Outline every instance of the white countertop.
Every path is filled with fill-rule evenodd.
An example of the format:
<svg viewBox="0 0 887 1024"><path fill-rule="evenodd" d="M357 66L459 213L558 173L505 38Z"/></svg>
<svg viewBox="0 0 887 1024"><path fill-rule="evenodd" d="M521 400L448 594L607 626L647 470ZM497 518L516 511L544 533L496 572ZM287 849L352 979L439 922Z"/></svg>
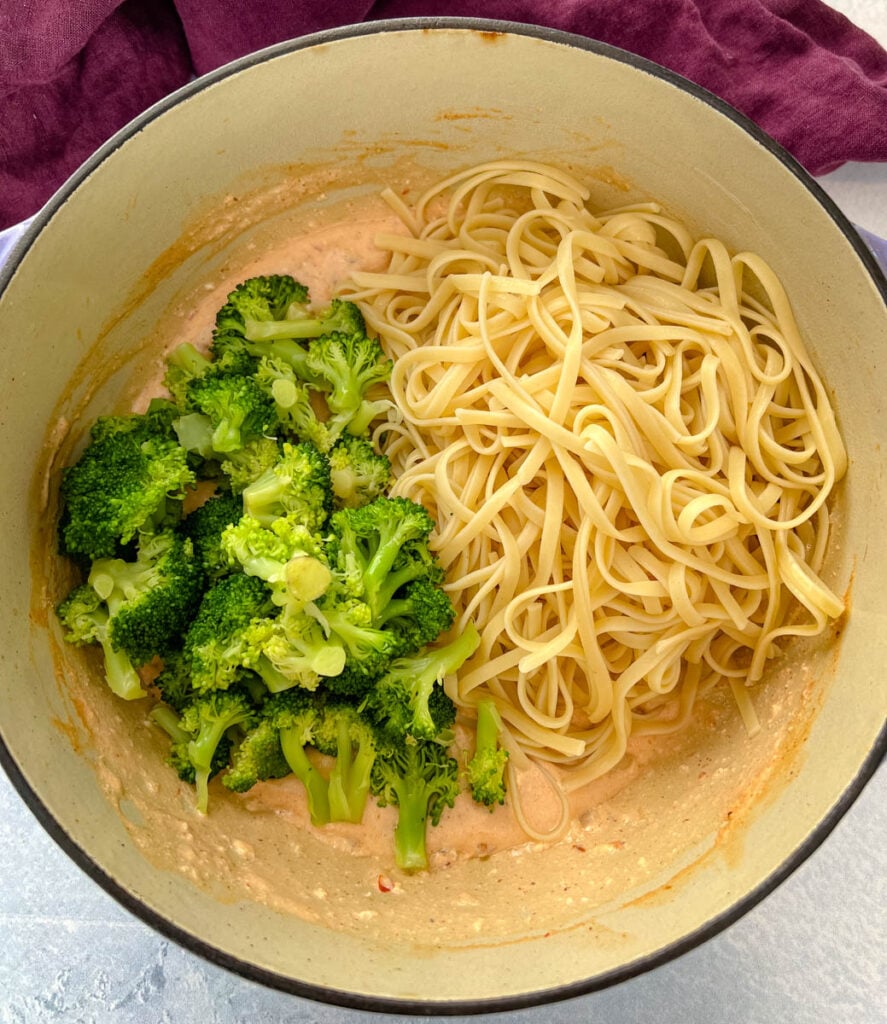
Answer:
<svg viewBox="0 0 887 1024"><path fill-rule="evenodd" d="M883 767L825 842L785 883L726 931L672 963L603 992L538 1009L486 1017L493 1022L518 1019L526 1024L563 1024L589 1021L685 1024L882 1024L887 1018L887 773ZM38 824L5 777L0 774L0 1024L240 1024L269 1021L278 1024L370 1024L381 1016L326 1006L265 989L211 965L167 941L126 911L70 862ZM856 224L887 239L887 165L847 165L819 181ZM883 0L832 0L832 4L887 46L887 3ZM418 1019L391 1015L392 1022Z"/></svg>

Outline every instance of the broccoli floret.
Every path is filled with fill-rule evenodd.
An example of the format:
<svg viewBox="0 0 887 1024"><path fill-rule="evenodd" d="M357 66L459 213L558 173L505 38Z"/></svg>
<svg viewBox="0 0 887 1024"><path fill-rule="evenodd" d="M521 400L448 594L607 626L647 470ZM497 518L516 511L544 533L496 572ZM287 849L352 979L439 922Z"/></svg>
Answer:
<svg viewBox="0 0 887 1024"><path fill-rule="evenodd" d="M246 342L246 351L257 360L266 361L278 367L278 372L285 368L290 371L287 376L305 383L316 383L314 375L308 366L308 349L305 344L295 340L286 339L275 341Z"/></svg>
<svg viewBox="0 0 887 1024"><path fill-rule="evenodd" d="M231 571L231 565L227 553L222 547L222 535L227 527L238 522L242 514L242 502L239 497L228 494L221 494L212 497L189 513L182 523L182 531L192 542L196 559L203 569L209 581L213 582Z"/></svg>
<svg viewBox="0 0 887 1024"><path fill-rule="evenodd" d="M115 556L119 546L129 543L139 531L149 532L171 524L179 518L186 489L194 484L195 476L188 464L187 452L176 442L158 435L148 417L126 417L128 429L111 430L111 420L107 417L96 429L96 435L75 464L64 470L60 490L63 507L60 523L60 541L66 553L92 559Z"/></svg>
<svg viewBox="0 0 887 1024"><path fill-rule="evenodd" d="M222 781L224 786L233 792L242 793L247 791L259 781L281 778L291 774L291 769L283 755L280 743L279 731L269 719L262 717L255 726L249 730L236 747L232 756L230 767L223 777Z"/></svg>
<svg viewBox="0 0 887 1024"><path fill-rule="evenodd" d="M282 339L310 339L337 332L352 334L364 334L366 326L364 319L357 306L350 301L334 298L328 306L313 313L307 306L307 291L304 300L291 303L283 317L244 317L244 334L248 341L255 342L275 341Z"/></svg>
<svg viewBox="0 0 887 1024"><path fill-rule="evenodd" d="M380 623L397 635L399 643L399 654L410 654L435 641L440 634L450 629L455 618L455 611L448 595L436 584L427 579L418 579L403 587L403 596L392 598L381 612Z"/></svg>
<svg viewBox="0 0 887 1024"><path fill-rule="evenodd" d="M390 401L370 401L366 396L373 385L385 382L390 378L393 363L385 358L378 340L369 338L364 335L335 332L313 340L308 348L307 367L314 378L323 381L327 387L326 400L332 415L345 424L348 432L356 436L365 434L373 420L389 407Z"/></svg>
<svg viewBox="0 0 887 1024"><path fill-rule="evenodd" d="M252 370L234 369L218 361L211 360L189 343L182 343L169 354L164 382L184 416L173 424L180 441L187 449L208 459L213 452L223 454L239 450L252 439L274 433L278 424L274 404L267 392L253 377ZM195 414L207 416L208 424L197 418Z"/></svg>
<svg viewBox="0 0 887 1024"><path fill-rule="evenodd" d="M180 411L189 408L188 393L192 382L215 370L213 361L200 351L189 341L176 346L168 355L164 384L171 395L174 403Z"/></svg>
<svg viewBox="0 0 887 1024"><path fill-rule="evenodd" d="M307 748L312 745L321 713L318 701L303 690L293 689L269 698L262 711L262 717L270 721L273 727L278 731L282 752L287 763L306 788L310 818L313 824L319 826L330 822L329 784L308 757Z"/></svg>
<svg viewBox="0 0 887 1024"><path fill-rule="evenodd" d="M196 783L197 773L189 752L191 737L181 726L179 715L171 708L161 704L151 710L149 717L169 735L171 742L167 762L176 772L180 779L192 785ZM209 780L226 767L230 758L231 744L227 736L223 736L215 749L209 773Z"/></svg>
<svg viewBox="0 0 887 1024"><path fill-rule="evenodd" d="M329 803L331 820L358 823L362 820L369 791L373 764L376 756L376 730L358 711L352 704L338 700L328 700L324 704L314 735L314 746L323 753L336 759L329 775Z"/></svg>
<svg viewBox="0 0 887 1024"><path fill-rule="evenodd" d="M427 822L437 826L446 807L452 807L460 791L458 763L440 743L423 740L390 740L380 745L372 767L371 790L381 807L390 804L398 806L398 818L395 830L395 853L397 865L403 870L411 872L427 868L426 833Z"/></svg>
<svg viewBox="0 0 887 1024"><path fill-rule="evenodd" d="M136 560L131 562L116 558L94 560L87 580L105 604L110 616L109 633L112 644L116 649L125 651L136 665L144 664L156 655L165 653L184 633L200 601L205 579L201 568L194 558L192 542L175 532L167 531L157 534L142 534L139 540Z"/></svg>
<svg viewBox="0 0 887 1024"><path fill-rule="evenodd" d="M439 693L443 693L441 684L445 676L455 672L474 653L480 642L480 637L474 625L470 624L460 636L446 645L436 648L428 648L414 656L395 659L384 676L377 680L367 700L368 710L381 727L390 733L408 735L416 738L433 739L452 723L435 719L435 710L443 710L448 718L452 702L440 700Z"/></svg>
<svg viewBox="0 0 887 1024"><path fill-rule="evenodd" d="M109 630L110 618L107 608L97 593L87 584L82 584L73 590L57 608L58 617L66 630L65 641L78 645L100 644L103 652L106 682L112 691L121 698L130 700L146 696L139 676L129 657L124 651L115 649L111 642Z"/></svg>
<svg viewBox="0 0 887 1024"><path fill-rule="evenodd" d="M174 402L161 398L152 398L149 403L144 415L148 428L153 432L171 439L175 439L173 428L173 422L180 415L180 411Z"/></svg>
<svg viewBox="0 0 887 1024"><path fill-rule="evenodd" d="M226 453L221 460L220 467L223 477L219 484L227 484L233 493L238 495L248 486L277 463L281 454L280 446L276 438L262 436L251 440L238 450Z"/></svg>
<svg viewBox="0 0 887 1024"><path fill-rule="evenodd" d="M221 546L230 563L237 564L249 575L258 577L270 585L274 603L296 610L319 598L329 587L332 577L319 535L313 533L292 514L273 519L266 527L253 516L246 514L225 529L221 539Z"/></svg>
<svg viewBox="0 0 887 1024"><path fill-rule="evenodd" d="M165 704L170 706L175 712L181 713L184 708L195 696L191 681L189 663L181 650L177 649L169 652L164 656L162 669L154 679L154 685Z"/></svg>
<svg viewBox="0 0 887 1024"><path fill-rule="evenodd" d="M206 813L208 804L208 784L218 748L229 728L239 724L250 724L254 719L255 711L248 698L242 691L233 690L228 692L216 692L197 698L186 706L180 716L179 725L188 736L187 757L194 769L197 794L197 807L202 813Z"/></svg>
<svg viewBox="0 0 887 1024"><path fill-rule="evenodd" d="M237 451L254 438L275 433L277 420L273 402L255 378L229 373L208 373L190 382L187 388L188 407L209 417L213 428L212 448L215 452L224 454Z"/></svg>
<svg viewBox="0 0 887 1024"><path fill-rule="evenodd" d="M365 677L370 681L384 673L399 649L397 637L391 632L373 627L371 610L365 602L352 598L344 598L337 592L318 603L318 611L331 636L339 640L347 652L347 664L350 676Z"/></svg>
<svg viewBox="0 0 887 1024"><path fill-rule="evenodd" d="M213 444L214 427L210 417L200 412L192 412L180 415L173 421L172 427L178 443L190 454L198 456L198 465L201 477L207 475L206 468L202 463L212 463L218 460L219 454L214 451Z"/></svg>
<svg viewBox="0 0 887 1024"><path fill-rule="evenodd" d="M308 293L306 288L287 275L266 275L248 279L237 286L228 296L225 304L216 315L211 351L218 365L227 370L248 375L254 371L256 360L248 352L244 332L246 319L255 320L278 319L284 316L291 303L301 304L307 301Z"/></svg>
<svg viewBox="0 0 887 1024"><path fill-rule="evenodd" d="M248 635L248 628L253 621L267 616L274 608L269 589L261 579L240 573L235 573L216 582L204 595L196 615L185 636L183 652L187 660L193 688L201 693L217 689L226 689L234 683L242 666L254 667L249 663L254 654Z"/></svg>
<svg viewBox="0 0 887 1024"><path fill-rule="evenodd" d="M309 384L297 377L291 365L284 360L275 358L262 358L257 368L255 379L271 398L280 424L283 430L300 441L311 443L321 452L328 452L344 428L344 424L332 419L321 421L312 399L315 389Z"/></svg>
<svg viewBox="0 0 887 1024"><path fill-rule="evenodd" d="M328 638L317 620L305 612L296 612L271 619L256 620L247 630L246 639L251 653L248 657L248 665L261 676L270 692L277 693L296 686L308 690L316 690L322 677L335 676L342 671L346 658L345 649L336 638Z"/></svg>
<svg viewBox="0 0 887 1024"><path fill-rule="evenodd" d="M374 625L378 625L387 605L399 588L425 572L424 566L433 564L430 554L420 557L411 556L411 547L427 553L427 541L434 524L427 510L421 505L404 498L381 497L358 509L342 509L334 512L330 520L333 536L331 542L332 562L345 587L368 604L372 612Z"/></svg>
<svg viewBox="0 0 887 1024"><path fill-rule="evenodd" d="M345 433L330 450L329 456L334 508L357 508L385 494L391 479L391 461L384 455L377 455L372 444L368 439Z"/></svg>
<svg viewBox="0 0 887 1024"><path fill-rule="evenodd" d="M468 779L474 801L488 805L492 811L494 804L503 804L506 800L505 771L509 753L499 745L502 722L499 711L492 699L482 699L477 705L476 742L475 752L467 766Z"/></svg>
<svg viewBox="0 0 887 1024"><path fill-rule="evenodd" d="M276 438L264 435L251 438L235 451L221 452L214 449L214 429L211 419L203 413L193 412L178 417L173 423L173 430L178 441L189 454L189 461L199 479L216 479L220 488L226 488L236 495L277 462L280 457L280 447Z"/></svg>
<svg viewBox="0 0 887 1024"><path fill-rule="evenodd" d="M136 432L143 436L159 437L169 440L176 440L172 427L173 421L181 414L175 404L165 399L155 398L150 401L145 413L134 413L118 416L102 416L97 418L90 430L91 441L100 440L113 434Z"/></svg>
<svg viewBox="0 0 887 1024"><path fill-rule="evenodd" d="M58 615L67 630L66 641L80 645L97 642L103 649L106 679L113 692L125 699L135 699L146 695L134 666L143 664L156 655L165 653L185 629L199 601L204 579L202 571L193 558L190 541L170 532L141 536L136 561L128 562L118 559L98 559L93 563L88 582L75 588L59 606Z"/></svg>
<svg viewBox="0 0 887 1024"><path fill-rule="evenodd" d="M284 443L279 461L245 489L242 494L244 513L256 519L263 525L269 525L279 517L288 516L303 524L311 532L320 532L325 528L332 506L332 494L328 459L311 443L288 444Z"/></svg>

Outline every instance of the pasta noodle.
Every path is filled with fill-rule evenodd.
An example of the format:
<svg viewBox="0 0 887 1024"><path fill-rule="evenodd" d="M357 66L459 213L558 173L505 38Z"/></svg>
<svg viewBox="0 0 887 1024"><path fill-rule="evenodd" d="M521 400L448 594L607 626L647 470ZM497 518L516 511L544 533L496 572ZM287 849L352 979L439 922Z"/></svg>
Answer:
<svg viewBox="0 0 887 1024"><path fill-rule="evenodd" d="M588 189L563 170L529 162L496 161L458 173L432 188L410 209L393 200L408 233L381 236L376 244L391 253L386 273L354 273L349 292L396 361L391 385L401 418L378 429L397 476L394 492L424 503L438 518L436 546L462 626L475 620L483 641L450 693L463 708L492 697L502 716L514 762L554 765L567 792L618 765L631 736L667 732L685 724L699 696L726 680L751 731L757 724L746 686L759 680L782 637L816 635L843 611L843 602L820 578L829 529L828 496L847 468L845 453L826 391L804 347L783 288L768 264L752 253L731 254L717 238L698 239L651 202L595 214L587 208Z"/></svg>

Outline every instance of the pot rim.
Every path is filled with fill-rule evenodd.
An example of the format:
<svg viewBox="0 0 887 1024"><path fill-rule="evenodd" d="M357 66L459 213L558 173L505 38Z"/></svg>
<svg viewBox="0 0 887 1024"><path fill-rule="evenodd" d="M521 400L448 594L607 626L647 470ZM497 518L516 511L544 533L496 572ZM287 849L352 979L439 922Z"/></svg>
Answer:
<svg viewBox="0 0 887 1024"><path fill-rule="evenodd" d="M230 955L164 917L108 874L58 822L28 781L0 733L0 764L17 792L44 829L80 869L127 910L163 936L213 964L253 982L303 998L357 1010L427 1016L470 1015L524 1009L583 996L628 980L676 959L720 933L752 909L787 878L823 843L863 790L887 754L887 722L856 772L834 805L797 848L761 882L724 911L684 937L652 953L592 977L536 991L486 998L435 1001L361 994L295 979ZM611 44L546 26L495 19L452 17L421 17L392 19L341 26L274 44L228 63L184 85L148 108L99 147L36 213L0 268L0 299L26 253L65 202L106 159L151 122L208 87L252 67L302 49L346 39L392 32L426 32L430 30L455 30L525 36L576 48L624 63L676 87L707 104L741 128L800 181L825 210L855 251L887 304L887 277L867 244L833 200L792 155L750 119L719 97L670 69Z"/></svg>

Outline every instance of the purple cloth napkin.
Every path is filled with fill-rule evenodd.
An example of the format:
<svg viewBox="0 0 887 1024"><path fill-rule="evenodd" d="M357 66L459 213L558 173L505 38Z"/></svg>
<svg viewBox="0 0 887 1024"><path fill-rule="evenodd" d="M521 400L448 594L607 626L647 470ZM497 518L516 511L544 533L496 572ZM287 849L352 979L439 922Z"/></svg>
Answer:
<svg viewBox="0 0 887 1024"><path fill-rule="evenodd" d="M547 25L610 43L665 65L712 91L752 118L814 173L824 173L847 161L887 161L887 52L843 16L817 0L382 0L268 0L255 4L240 0L20 0L0 6L0 228L30 216L101 143L145 108L191 78L272 43L339 25L377 19L423 16L476 16Z"/></svg>

